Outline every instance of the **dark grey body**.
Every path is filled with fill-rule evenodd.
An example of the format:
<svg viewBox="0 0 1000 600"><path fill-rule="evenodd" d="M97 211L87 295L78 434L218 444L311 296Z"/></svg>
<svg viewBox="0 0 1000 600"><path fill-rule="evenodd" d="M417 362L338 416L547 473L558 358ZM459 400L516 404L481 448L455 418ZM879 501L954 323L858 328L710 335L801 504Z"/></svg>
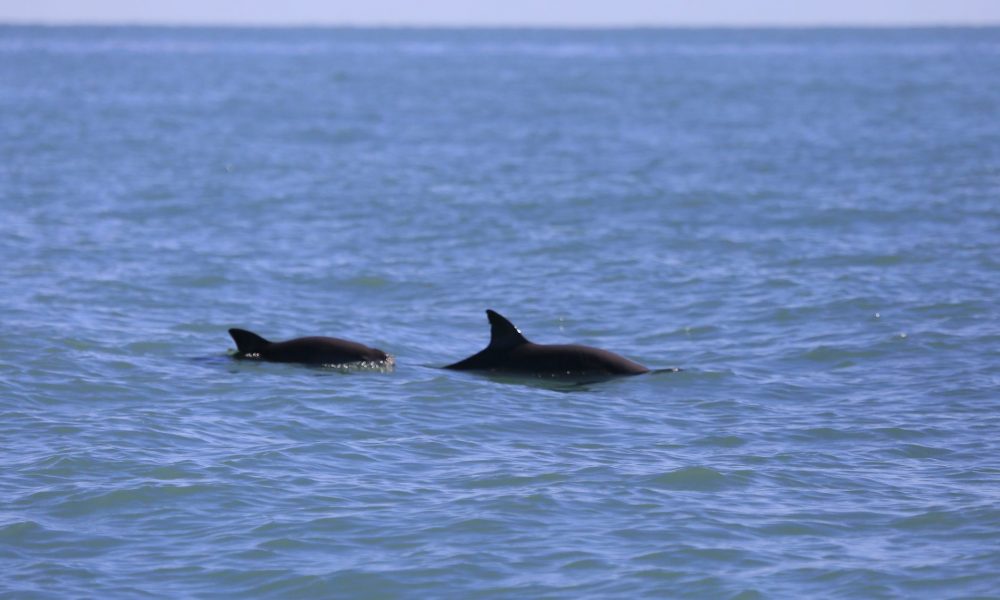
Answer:
<svg viewBox="0 0 1000 600"><path fill-rule="evenodd" d="M254 333L240 329L229 329L230 333L237 345L237 352L234 358L287 363L298 363L318 365L337 365L364 362L382 362L390 359L385 352L356 342L330 337L306 337L280 342L271 342Z"/></svg>
<svg viewBox="0 0 1000 600"><path fill-rule="evenodd" d="M444 368L456 370L475 370L491 372L522 374L551 377L597 377L641 374L649 372L648 368L609 351L581 345L548 345L532 343L506 318L492 310L486 310L491 326L491 340L487 348L468 358Z"/></svg>

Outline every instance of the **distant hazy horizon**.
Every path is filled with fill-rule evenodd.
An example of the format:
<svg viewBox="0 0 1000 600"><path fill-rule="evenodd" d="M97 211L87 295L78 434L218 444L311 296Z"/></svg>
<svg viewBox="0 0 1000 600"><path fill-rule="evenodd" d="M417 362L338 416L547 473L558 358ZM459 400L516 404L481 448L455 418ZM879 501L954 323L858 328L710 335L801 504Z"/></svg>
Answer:
<svg viewBox="0 0 1000 600"><path fill-rule="evenodd" d="M1000 2L989 0L957 0L946 3L935 0L883 0L875 3L863 0L846 0L836 4L814 1L760 0L751 3L738 0L706 0L695 5L677 0L620 0L614 3L587 1L553 0L542 5L526 0L463 2L459 0L430 0L417 6L398 0L372 0L364 5L313 0L289 0L280 6L273 3L247 3L236 0L182 0L154 5L123 0L94 0L85 4L69 0L38 0L30 4L0 0L0 23L56 25L93 24L275 26L519 27L790 27L979 26L1000 25Z"/></svg>

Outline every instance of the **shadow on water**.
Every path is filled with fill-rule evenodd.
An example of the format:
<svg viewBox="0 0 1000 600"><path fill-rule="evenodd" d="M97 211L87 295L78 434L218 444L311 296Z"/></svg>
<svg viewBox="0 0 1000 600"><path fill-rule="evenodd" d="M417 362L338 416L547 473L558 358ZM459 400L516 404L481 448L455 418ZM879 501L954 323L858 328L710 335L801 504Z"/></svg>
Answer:
<svg viewBox="0 0 1000 600"><path fill-rule="evenodd" d="M683 370L674 367L652 370L646 374L626 376L600 375L535 375L504 373L484 371L469 371L464 375L483 378L498 383L512 385L517 385L560 392L573 392L590 391L597 385L603 384L613 381L627 380L633 377L656 376L680 372ZM430 368L443 369L426 365Z"/></svg>
<svg viewBox="0 0 1000 600"><path fill-rule="evenodd" d="M391 359L388 363L356 363L341 365L312 365L292 363L277 363L249 360L240 360L235 358L235 351L228 351L224 354L201 355L187 358L189 362L208 368L231 367L235 369L248 368L268 368L272 367L310 370L319 374L332 373L344 374L357 373L391 373L395 371L395 360ZM518 385L562 392L588 391L595 385L617 380L628 379L629 377L601 375L525 375L491 372L471 372L466 375L483 378L497 383ZM685 372L677 366L652 370L637 377L657 377ZM420 365L426 368L438 371L448 371L434 365Z"/></svg>

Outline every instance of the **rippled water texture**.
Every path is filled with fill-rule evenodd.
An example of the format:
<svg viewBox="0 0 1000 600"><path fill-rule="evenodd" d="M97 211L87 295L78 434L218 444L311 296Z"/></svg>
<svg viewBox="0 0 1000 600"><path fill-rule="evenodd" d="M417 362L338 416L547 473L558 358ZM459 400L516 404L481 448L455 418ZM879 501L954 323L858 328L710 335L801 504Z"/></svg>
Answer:
<svg viewBox="0 0 1000 600"><path fill-rule="evenodd" d="M1000 375L1000 29L822 31L474 31L6 28L0 35L0 595L20 597L701 598L968 598L1000 595ZM438 368L480 350L489 339L484 308L498 309L535 341L599 345L654 368L685 369L580 386L492 378ZM228 327L245 327L273 339L322 334L358 340L397 357L391 374L236 362L229 358Z"/></svg>

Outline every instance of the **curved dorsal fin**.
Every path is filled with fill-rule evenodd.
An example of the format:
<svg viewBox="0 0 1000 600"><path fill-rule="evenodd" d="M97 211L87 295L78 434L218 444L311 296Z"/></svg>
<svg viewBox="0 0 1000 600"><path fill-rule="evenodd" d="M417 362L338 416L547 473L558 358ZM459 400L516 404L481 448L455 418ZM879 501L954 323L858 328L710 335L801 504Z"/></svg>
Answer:
<svg viewBox="0 0 1000 600"><path fill-rule="evenodd" d="M228 330L235 342L240 353L245 353L254 352L271 343L262 337L252 332L241 329L233 328Z"/></svg>
<svg viewBox="0 0 1000 600"><path fill-rule="evenodd" d="M507 319L493 310L487 309L486 311L491 327L491 339L488 348L496 349L499 348L508 348L529 342L517 328Z"/></svg>

